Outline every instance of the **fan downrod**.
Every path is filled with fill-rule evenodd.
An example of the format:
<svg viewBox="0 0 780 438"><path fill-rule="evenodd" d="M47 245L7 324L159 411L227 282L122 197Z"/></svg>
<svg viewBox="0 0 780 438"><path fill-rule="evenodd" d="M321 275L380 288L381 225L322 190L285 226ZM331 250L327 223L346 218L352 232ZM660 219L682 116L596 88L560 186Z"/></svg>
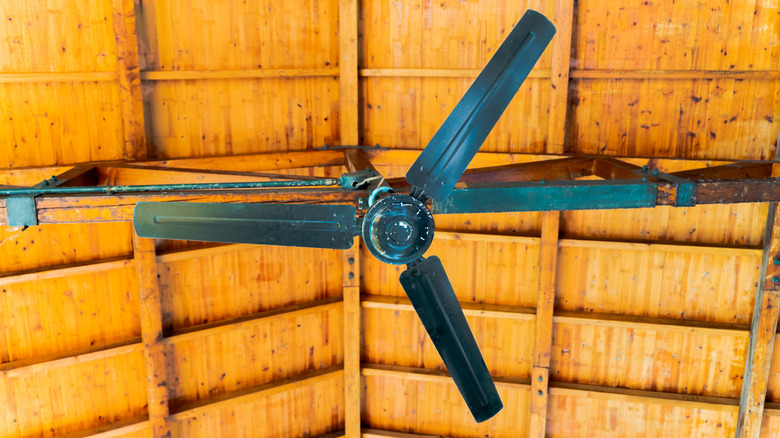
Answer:
<svg viewBox="0 0 780 438"><path fill-rule="evenodd" d="M423 202L416 198L408 195L394 194L380 199L371 206L364 217L362 229L362 237L369 251L379 260L391 264L405 264L410 263L422 256L428 249L432 241L434 233L434 222L432 214Z"/></svg>

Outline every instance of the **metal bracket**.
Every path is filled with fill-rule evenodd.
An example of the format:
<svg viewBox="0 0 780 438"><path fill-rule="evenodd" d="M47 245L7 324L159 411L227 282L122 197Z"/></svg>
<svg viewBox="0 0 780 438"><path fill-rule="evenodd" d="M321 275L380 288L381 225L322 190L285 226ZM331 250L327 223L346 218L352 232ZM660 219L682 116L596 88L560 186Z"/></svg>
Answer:
<svg viewBox="0 0 780 438"><path fill-rule="evenodd" d="M356 190L366 188L371 181L383 178L378 173L370 170L363 170L365 171L354 172L342 174L342 175L339 179L339 183L342 188Z"/></svg>
<svg viewBox="0 0 780 438"><path fill-rule="evenodd" d="M672 183L675 190L674 206L678 207L688 207L696 205L696 200L698 185L696 182L687 179L661 172L657 169L649 171L647 166L643 166L641 170L635 170L635 173L645 177L651 177L659 181Z"/></svg>
<svg viewBox="0 0 780 438"><path fill-rule="evenodd" d="M25 227L38 225L37 215L34 197L24 196L14 196L6 198L6 206L8 226L15 227L20 226Z"/></svg>

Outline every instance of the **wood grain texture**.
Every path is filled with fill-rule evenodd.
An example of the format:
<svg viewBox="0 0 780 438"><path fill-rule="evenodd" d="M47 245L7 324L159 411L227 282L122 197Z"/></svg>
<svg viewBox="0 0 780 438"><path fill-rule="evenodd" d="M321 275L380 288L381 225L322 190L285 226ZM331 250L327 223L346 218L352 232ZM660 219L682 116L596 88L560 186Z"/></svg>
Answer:
<svg viewBox="0 0 780 438"><path fill-rule="evenodd" d="M343 370L325 370L325 373L309 373L301 375L297 378L261 386L236 394L231 394L218 403L212 403L178 412L172 416L174 436L203 437L233 437L239 434L250 437L318 436L344 427Z"/></svg>
<svg viewBox="0 0 780 438"><path fill-rule="evenodd" d="M549 109L550 117L548 124L547 144L546 153L562 153L564 149L564 144L566 137L566 121L569 85L569 77L574 9L574 0L556 0L555 5L555 13L552 21L557 31L552 44L552 53L550 91L550 105Z"/></svg>
<svg viewBox="0 0 780 438"><path fill-rule="evenodd" d="M284 69L338 67L338 17L337 0L318 1L310 0L295 0L282 3L266 0L246 3L232 0L197 0L184 2L144 1L139 20L140 57L142 70L177 71L197 70Z"/></svg>
<svg viewBox="0 0 780 438"><path fill-rule="evenodd" d="M467 90L473 80L469 78L402 78L370 77L361 81L361 117L362 123L360 143L393 148L421 149L426 145ZM487 152L526 152L539 153L544 152L547 132L549 98L548 79L531 79L524 83L480 149Z"/></svg>
<svg viewBox="0 0 780 438"><path fill-rule="evenodd" d="M437 232L428 254L440 257L458 298L462 302L535 306L538 283L538 239L531 238L496 236L466 234ZM361 291L372 295L395 296L406 296L397 279L404 267L383 264L372 257L368 251L361 251L361 265L364 274L361 285Z"/></svg>
<svg viewBox="0 0 780 438"><path fill-rule="evenodd" d="M154 239L150 239L134 236L133 242L136 270L138 277L141 332L147 379L146 383L148 399L148 412L152 435L156 438L167 438L171 437L168 401L169 399L167 364L167 352L163 342L162 315L160 289L158 282L158 269L154 244Z"/></svg>
<svg viewBox="0 0 780 438"><path fill-rule="evenodd" d="M54 267L75 263L89 262L96 259L109 259L115 257L128 257L132 252L130 224L112 223L100 224L41 225L23 230L19 228L0 227L0 270L7 273Z"/></svg>
<svg viewBox="0 0 780 438"><path fill-rule="evenodd" d="M344 317L344 381L345 437L350 438L360 438L361 418L361 381L360 370L362 339L361 333L362 323L362 311L360 301L360 279L361 275L360 262L361 258L359 254L361 250L360 238L355 237L353 246L344 252L342 257L344 273L343 277Z"/></svg>
<svg viewBox="0 0 780 438"><path fill-rule="evenodd" d="M463 437L512 436L528 429L527 416L513 414L529 410L530 401L528 387L498 385L498 392L504 404L504 409L492 419L478 425L475 424L456 387L449 377L434 379L417 379L417 376L405 375L367 375L364 370L365 397L363 418L365 426L372 428L438 435Z"/></svg>
<svg viewBox="0 0 780 438"><path fill-rule="evenodd" d="M543 212L539 254L539 283L536 304L536 317L534 329L533 365L531 385L531 401L528 437L544 437L546 433L547 414L549 398L548 389L550 363L553 340L553 314L556 297L556 283L558 276L558 268L560 212Z"/></svg>
<svg viewBox="0 0 780 438"><path fill-rule="evenodd" d="M123 158L132 160L147 159L147 148L145 134L142 91L139 71L138 46L136 31L136 20L134 6L134 0L112 0L112 18L117 54L117 66L118 82L121 104L124 150Z"/></svg>
<svg viewBox="0 0 780 438"><path fill-rule="evenodd" d="M780 86L777 81L721 79L707 80L681 80L669 81L660 79L634 80L603 79L575 81L570 89L567 152L667 157L737 159L768 159L773 157L780 120L776 116L780 111Z"/></svg>
<svg viewBox="0 0 780 438"><path fill-rule="evenodd" d="M736 398L740 391L748 342L748 332L724 332L716 333L691 329L684 331L668 329L661 326L643 326L635 327L629 324L620 327L579 324L558 321L554 326L551 371L551 380L557 381L691 394ZM554 418L552 412L548 412L548 418Z"/></svg>
<svg viewBox="0 0 780 438"><path fill-rule="evenodd" d="M176 260L165 257L159 267L164 329L179 329L251 314L281 307L342 295L342 269L341 252L334 250L247 245L226 247L220 252L182 252Z"/></svg>
<svg viewBox="0 0 780 438"><path fill-rule="evenodd" d="M82 363L16 378L0 377L0 391L5 401L0 408L0 432L2 436L14 437L62 435L143 415L146 410L147 400L144 380L145 374L142 352L138 352Z"/></svg>
<svg viewBox="0 0 780 438"><path fill-rule="evenodd" d="M0 296L0 311L2 315L2 324L0 350L0 362L6 362L68 351L93 346L107 345L140 335L140 323L138 310L137 279L132 265L123 268L106 271L77 274L66 277L26 281L3 286Z"/></svg>
<svg viewBox="0 0 780 438"><path fill-rule="evenodd" d="M741 323L749 323L753 301L753 292L759 274L760 254L755 250L743 250L742 254L727 249L719 253L707 247L692 247L615 244L599 248L604 243L581 241L576 247L563 240L561 246L557 304L560 309L590 312L600 312ZM698 253L683 250L702 248Z"/></svg>
<svg viewBox="0 0 780 438"><path fill-rule="evenodd" d="M358 140L358 20L358 0L339 0L338 9L339 58L338 63L340 69L339 76L339 108L340 130L340 141L342 145L358 145Z"/></svg>
<svg viewBox="0 0 780 438"><path fill-rule="evenodd" d="M595 0L584 0L579 3L575 23L574 53L572 63L579 68L593 69L682 70L768 70L777 69L780 51L775 44L774 21L780 7L774 1L752 0L736 4L724 3L713 0L702 3L701 8L694 11L682 4L667 1L637 4L622 0L616 1L608 10Z"/></svg>
<svg viewBox="0 0 780 438"><path fill-rule="evenodd" d="M173 377L168 385L174 412L184 403L208 398L303 373L343 363L343 306L339 304L315 311L288 315L283 314L239 326L207 336L201 336L179 341L168 346L168 369Z"/></svg>
<svg viewBox="0 0 780 438"><path fill-rule="evenodd" d="M35 165L52 165L122 158L122 115L119 88L115 82L96 82L8 83L0 84L0 94L5 97L0 103L0 118L7 127L0 132L0 167L15 167Z"/></svg>
<svg viewBox="0 0 780 438"><path fill-rule="evenodd" d="M217 79L205 81L194 80L146 82L144 86L149 97L147 101L149 117L147 121L151 126L151 138L159 158L189 157L307 149L328 144L337 144L339 140L339 82L334 78L270 78L266 79Z"/></svg>

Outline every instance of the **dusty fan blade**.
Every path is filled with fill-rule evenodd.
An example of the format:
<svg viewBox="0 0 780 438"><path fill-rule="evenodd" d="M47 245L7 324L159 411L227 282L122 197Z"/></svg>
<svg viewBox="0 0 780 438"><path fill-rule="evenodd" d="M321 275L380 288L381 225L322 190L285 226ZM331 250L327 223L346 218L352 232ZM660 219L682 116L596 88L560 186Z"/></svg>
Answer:
<svg viewBox="0 0 780 438"><path fill-rule="evenodd" d="M355 207L348 205L252 204L169 202L140 202L135 206L133 221L136 232L139 236L166 239L209 241L216 242L242 243L320 248L347 249L352 246L356 228Z"/></svg>
<svg viewBox="0 0 780 438"><path fill-rule="evenodd" d="M406 174L406 179L410 184L419 188L436 201L444 201L457 182L551 40L557 30L548 19L536 11L528 10L500 47Z"/></svg>
<svg viewBox="0 0 780 438"><path fill-rule="evenodd" d="M400 275L400 281L411 302L476 421L482 422L496 415L503 407L502 402L452 288L439 257L434 256L426 259L421 258Z"/></svg>

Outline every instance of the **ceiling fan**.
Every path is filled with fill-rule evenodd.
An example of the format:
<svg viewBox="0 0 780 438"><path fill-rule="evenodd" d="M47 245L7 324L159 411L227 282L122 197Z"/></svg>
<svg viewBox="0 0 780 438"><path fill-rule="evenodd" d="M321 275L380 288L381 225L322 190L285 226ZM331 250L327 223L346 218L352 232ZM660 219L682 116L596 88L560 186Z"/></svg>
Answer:
<svg viewBox="0 0 780 438"><path fill-rule="evenodd" d="M354 236L361 235L368 250L381 261L392 264L406 264L407 268L400 276L400 282L476 421L481 423L497 414L503 405L440 260L437 256L423 257L434 237L434 219L425 201L429 198L439 202L447 197L555 34L556 29L548 19L536 11L528 10L508 36L406 174L406 180L412 187L409 195L395 193L386 183L373 188L366 213L361 219L353 205L251 204L168 202L139 202L135 207L133 221L136 232L140 237L341 249L351 248Z"/></svg>

